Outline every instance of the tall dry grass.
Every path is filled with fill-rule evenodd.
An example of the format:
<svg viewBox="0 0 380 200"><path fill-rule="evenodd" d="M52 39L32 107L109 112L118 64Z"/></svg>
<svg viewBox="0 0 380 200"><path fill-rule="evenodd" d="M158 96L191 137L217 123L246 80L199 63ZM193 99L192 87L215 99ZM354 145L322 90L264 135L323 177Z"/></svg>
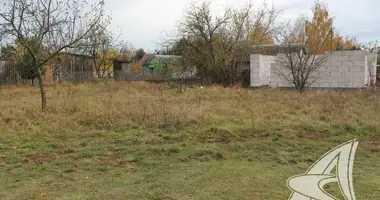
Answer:
<svg viewBox="0 0 380 200"><path fill-rule="evenodd" d="M317 134L322 133L330 127L347 130L355 129L376 132L380 129L380 107L379 94L367 91L345 92L338 92L317 91L301 94L291 91L284 91L273 89L263 89L253 90L234 88L225 88L216 86L205 88L190 89L184 94L177 93L176 90L171 90L168 86L138 82L133 83L113 82L105 82L77 85L64 85L47 87L48 101L48 112L40 112L39 92L37 88L29 87L6 87L0 89L0 131L20 135L45 133L49 131L60 132L69 132L99 130L121 132L133 129L150 131L157 130L173 132L185 131L190 132L215 132L226 131L232 134L242 135L246 133L262 135L271 134L295 135L312 133Z"/></svg>

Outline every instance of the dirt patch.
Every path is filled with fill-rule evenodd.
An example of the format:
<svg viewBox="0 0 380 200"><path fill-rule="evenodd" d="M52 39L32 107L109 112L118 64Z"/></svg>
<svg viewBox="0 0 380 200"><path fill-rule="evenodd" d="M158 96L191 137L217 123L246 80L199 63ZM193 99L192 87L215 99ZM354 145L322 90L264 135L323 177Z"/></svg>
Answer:
<svg viewBox="0 0 380 200"><path fill-rule="evenodd" d="M301 134L297 134L297 138L302 139L317 140L328 140L328 136L329 137L327 134L321 133L320 135L311 133L312 134L308 133L310 134L299 133Z"/></svg>
<svg viewBox="0 0 380 200"><path fill-rule="evenodd" d="M54 160L55 160L56 156L56 154L46 153L36 153L24 157L23 162L27 164L40 164L49 163Z"/></svg>
<svg viewBox="0 0 380 200"><path fill-rule="evenodd" d="M360 145L368 149L373 152L380 152L380 136L376 136L374 137L373 137L369 140L363 141L359 141L359 145Z"/></svg>
<svg viewBox="0 0 380 200"><path fill-rule="evenodd" d="M131 163L129 160L129 156L125 155L115 154L109 154L111 155L106 155L98 158L97 157L96 162L101 165L110 165L114 167L117 167L129 169L133 169L137 168L133 165Z"/></svg>
<svg viewBox="0 0 380 200"><path fill-rule="evenodd" d="M67 149L59 151L56 153L61 156L70 154L75 153L75 150L71 149Z"/></svg>
<svg viewBox="0 0 380 200"><path fill-rule="evenodd" d="M296 133L297 138L301 139L320 140L327 140L329 137L331 133L330 130L318 128L319 127L315 127L308 125L298 125L295 130L298 130L297 135Z"/></svg>
<svg viewBox="0 0 380 200"><path fill-rule="evenodd" d="M0 159L0 166L5 166L7 162L7 158L6 160L5 156L1 156Z"/></svg>

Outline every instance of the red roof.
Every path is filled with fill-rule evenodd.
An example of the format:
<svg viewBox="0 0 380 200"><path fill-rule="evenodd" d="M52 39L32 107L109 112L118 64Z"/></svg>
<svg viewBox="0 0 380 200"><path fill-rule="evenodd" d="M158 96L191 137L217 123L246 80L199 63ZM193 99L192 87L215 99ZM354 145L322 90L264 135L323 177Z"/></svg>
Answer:
<svg viewBox="0 0 380 200"><path fill-rule="evenodd" d="M143 66L146 62L147 61L151 59L156 55L158 54L145 54L141 59L141 60L136 63L140 66Z"/></svg>

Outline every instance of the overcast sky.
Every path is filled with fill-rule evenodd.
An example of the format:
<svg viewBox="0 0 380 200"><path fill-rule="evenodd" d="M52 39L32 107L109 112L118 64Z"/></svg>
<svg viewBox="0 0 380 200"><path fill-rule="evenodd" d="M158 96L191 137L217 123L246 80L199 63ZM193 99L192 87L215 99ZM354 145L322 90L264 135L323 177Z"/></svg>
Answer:
<svg viewBox="0 0 380 200"><path fill-rule="evenodd" d="M177 23L183 16L184 9L194 0L105 0L106 6L105 8L112 18L111 28L115 34L122 33L120 39L129 42L136 48L143 48L147 51L152 51L157 48L157 43L160 37L164 36L165 32L174 32ZM337 31L342 35L356 36L359 41L364 42L380 39L380 12L378 12L380 5L380 0L324 0L328 5L331 16L335 17L334 25ZM294 19L301 14L306 14L311 16L311 10L314 0L267 0L268 3L273 4L279 9L283 9L280 21ZM250 0L214 0L214 4L220 7L240 5ZM253 4L259 6L262 4L262 0L251 0Z"/></svg>

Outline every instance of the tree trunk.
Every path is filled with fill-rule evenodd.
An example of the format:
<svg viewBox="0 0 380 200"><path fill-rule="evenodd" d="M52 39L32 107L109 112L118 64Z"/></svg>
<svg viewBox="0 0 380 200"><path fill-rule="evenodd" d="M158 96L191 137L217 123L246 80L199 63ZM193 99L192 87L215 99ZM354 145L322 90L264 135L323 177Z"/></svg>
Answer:
<svg viewBox="0 0 380 200"><path fill-rule="evenodd" d="M43 76L39 73L38 77L36 78L38 78L40 91L41 97L41 109L44 113L45 110L46 112L47 102L46 94L43 81L42 77Z"/></svg>
<svg viewBox="0 0 380 200"><path fill-rule="evenodd" d="M100 67L97 66L98 64L96 60L96 56L93 56L93 60L92 60L94 65L95 71L97 75L98 78L102 77L101 76L100 71L101 73L101 71Z"/></svg>
<svg viewBox="0 0 380 200"><path fill-rule="evenodd" d="M301 93L305 92L305 88L306 90L305 85L298 85L297 87L296 85L296 90L300 93Z"/></svg>

